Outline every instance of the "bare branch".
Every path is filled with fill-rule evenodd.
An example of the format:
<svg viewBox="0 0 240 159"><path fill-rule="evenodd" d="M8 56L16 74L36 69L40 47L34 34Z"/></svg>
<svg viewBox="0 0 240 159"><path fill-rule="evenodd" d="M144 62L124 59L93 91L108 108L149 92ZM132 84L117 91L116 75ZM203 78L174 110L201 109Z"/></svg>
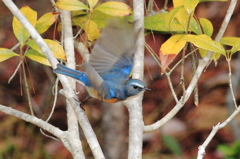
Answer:
<svg viewBox="0 0 240 159"><path fill-rule="evenodd" d="M196 159L202 159L205 154L205 149L206 147L212 139L218 130L223 127L233 119L239 112L239 108L232 113L232 114L225 122L214 127L212 131L208 137L203 144L199 147L198 158ZM237 0L232 0L230 4L224 19L219 32L218 33L215 39L216 41L220 41L229 23L231 17L236 6ZM207 55L207 57L211 57L212 53L209 52Z"/></svg>
<svg viewBox="0 0 240 159"><path fill-rule="evenodd" d="M65 138L66 132L63 131L56 127L55 127L48 123L34 116L32 116L28 114L22 112L0 104L0 111L10 115L12 115L27 122L29 122L45 130L62 140L63 139Z"/></svg>
<svg viewBox="0 0 240 159"><path fill-rule="evenodd" d="M77 118L72 108L70 103L66 100L67 105L68 133L69 134L68 139L70 149L74 158L85 158L83 151L79 133L79 129L78 125ZM62 26L63 44L65 52L66 52L67 64L70 68L75 69L75 65L76 65L75 61L75 57L73 35L72 30L71 15L70 11L66 11L62 10L60 15L61 17ZM69 79L71 85L74 90L76 86L76 84L75 80L71 79Z"/></svg>
<svg viewBox="0 0 240 159"><path fill-rule="evenodd" d="M144 127L144 132L146 132L154 130L160 127L173 117L184 105L189 98L192 92L196 85L198 80L204 69L207 65L210 60L210 58L212 54L212 52L208 52L208 54L201 60L199 60L199 64L195 73L187 89L186 88L185 96L181 98L181 99L171 111L162 119L151 125L147 126ZM236 4L237 0L232 0L222 25L220 30L221 30L215 39L216 41L220 41L220 40L223 35L228 24L234 9Z"/></svg>
<svg viewBox="0 0 240 159"><path fill-rule="evenodd" d="M95 133L94 133L92 128L85 113L81 108L77 97L75 92L71 87L69 84L69 81L66 76L62 75L58 75L59 78L62 84L64 89L64 93L71 105L74 111L83 130L89 144L92 150L93 156L97 159L102 159L105 157L104 156L101 149L96 137ZM12 13L20 22L29 33L41 49L49 61L53 68L56 68L56 66L58 62L51 51L43 40L42 38L35 29L23 15L13 2L10 0L3 0L4 3L9 9ZM65 142L62 143L66 144Z"/></svg>
<svg viewBox="0 0 240 159"><path fill-rule="evenodd" d="M142 94L137 97L131 100L125 102L123 103L127 106L129 113L129 139L128 158L131 159L140 159L142 155L142 146L143 130L143 126L142 105ZM144 62L143 64L144 56L144 46L145 42L144 37L144 32L143 28L144 20L144 1L142 0L134 0L133 4L134 8L134 18L135 22L134 29L138 34L138 37L137 37L135 54L133 70L133 76L131 76L135 79L143 79L143 70Z"/></svg>

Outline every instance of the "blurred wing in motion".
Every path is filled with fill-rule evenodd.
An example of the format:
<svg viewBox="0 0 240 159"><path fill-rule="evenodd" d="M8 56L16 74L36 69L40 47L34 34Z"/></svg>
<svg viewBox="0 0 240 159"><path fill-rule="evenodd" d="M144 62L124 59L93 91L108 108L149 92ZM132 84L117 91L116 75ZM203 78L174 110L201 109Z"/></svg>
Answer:
<svg viewBox="0 0 240 159"><path fill-rule="evenodd" d="M111 19L108 24L103 30L101 36L95 44L91 54L89 62L98 73L106 80L110 78L108 74L111 74L112 78L120 78L124 80L128 79L133 66L133 61L135 49L135 39L136 37L134 31L133 24L128 23L125 19L123 20L115 19Z"/></svg>

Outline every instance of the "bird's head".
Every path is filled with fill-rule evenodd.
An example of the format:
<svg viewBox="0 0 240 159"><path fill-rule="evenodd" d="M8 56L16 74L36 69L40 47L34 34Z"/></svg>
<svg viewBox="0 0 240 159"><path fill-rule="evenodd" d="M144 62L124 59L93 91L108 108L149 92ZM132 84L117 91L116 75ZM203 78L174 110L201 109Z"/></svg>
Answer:
<svg viewBox="0 0 240 159"><path fill-rule="evenodd" d="M140 80L136 79L131 79L127 81L125 85L126 96L127 95L129 97L136 95L141 92L147 90L151 90L147 88L146 88L145 84Z"/></svg>

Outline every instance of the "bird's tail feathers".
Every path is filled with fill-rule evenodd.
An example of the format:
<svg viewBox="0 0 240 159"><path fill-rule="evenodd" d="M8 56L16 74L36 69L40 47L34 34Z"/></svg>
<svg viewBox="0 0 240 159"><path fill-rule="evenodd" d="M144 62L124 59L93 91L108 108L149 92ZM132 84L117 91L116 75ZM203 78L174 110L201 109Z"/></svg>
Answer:
<svg viewBox="0 0 240 159"><path fill-rule="evenodd" d="M81 79L81 74L83 74L82 72L72 69L69 68L61 64L57 64L57 68L52 71L55 73L57 73L65 75L76 79L81 80L80 77Z"/></svg>

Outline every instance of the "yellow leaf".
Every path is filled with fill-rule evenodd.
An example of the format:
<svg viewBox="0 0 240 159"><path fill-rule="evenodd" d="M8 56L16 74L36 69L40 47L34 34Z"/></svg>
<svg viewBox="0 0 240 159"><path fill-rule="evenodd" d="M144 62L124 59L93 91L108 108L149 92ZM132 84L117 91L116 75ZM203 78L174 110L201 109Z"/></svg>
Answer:
<svg viewBox="0 0 240 159"><path fill-rule="evenodd" d="M59 13L55 13L49 12L51 13L47 13L42 16L36 23L35 29L37 30L39 34L41 34L45 32L56 20L58 15L59 15Z"/></svg>
<svg viewBox="0 0 240 159"><path fill-rule="evenodd" d="M89 10L89 8L83 3L77 0L59 0L59 1L55 3L55 7L58 7L59 9L71 11L84 10Z"/></svg>
<svg viewBox="0 0 240 159"><path fill-rule="evenodd" d="M89 5L91 9L95 6L98 1L99 0L87 0Z"/></svg>
<svg viewBox="0 0 240 159"><path fill-rule="evenodd" d="M50 49L53 53L55 57L63 60L66 60L65 53L61 45L55 41L47 39L44 39L44 40ZM39 47L35 42L34 40L30 40L25 44L29 46L34 50L42 54L43 54L42 50Z"/></svg>
<svg viewBox="0 0 240 159"><path fill-rule="evenodd" d="M199 2L199 0L183 0L183 4L185 8L189 15L193 12L191 11L194 11L196 7Z"/></svg>
<svg viewBox="0 0 240 159"><path fill-rule="evenodd" d="M19 56L19 55L12 51L12 50L4 48L0 48L0 62L4 61L10 58L15 56Z"/></svg>
<svg viewBox="0 0 240 159"><path fill-rule="evenodd" d="M216 63L218 59L219 59L221 55L222 54L214 52L211 57L211 60L214 60ZM207 50L200 48L199 47L199 52L201 57L204 58L207 54L208 50Z"/></svg>
<svg viewBox="0 0 240 159"><path fill-rule="evenodd" d="M132 14L132 10L131 10L130 6L127 5L127 4L120 2L113 1L109 1L109 2L102 3L102 4L95 8L95 10L98 10L106 14L113 16L127 16Z"/></svg>
<svg viewBox="0 0 240 159"><path fill-rule="evenodd" d="M72 17L81 16L87 15L87 12L86 12L82 10L77 10L79 11L73 11L72 13Z"/></svg>
<svg viewBox="0 0 240 159"><path fill-rule="evenodd" d="M237 52L238 51L240 51L240 38L236 37L223 37L220 42L221 43L225 45L233 46L232 47L232 49L230 51L231 55Z"/></svg>
<svg viewBox="0 0 240 159"><path fill-rule="evenodd" d="M225 55L225 50L222 45L218 42L217 41L213 41L210 37L204 34L198 35L194 35L188 34L190 35L186 35L181 38L181 41L185 41L193 43L194 45L200 48L204 48L203 49L215 52L220 53L224 55Z"/></svg>
<svg viewBox="0 0 240 159"><path fill-rule="evenodd" d="M212 36L213 30L213 26L211 22L207 19L203 18L199 18L200 23L202 27L204 34L208 35L210 38Z"/></svg>
<svg viewBox="0 0 240 159"><path fill-rule="evenodd" d="M48 60L43 54L39 53L36 51L32 49L30 49L25 53L24 57L25 56L31 59L32 60L48 66L51 66Z"/></svg>
<svg viewBox="0 0 240 159"><path fill-rule="evenodd" d="M81 15L83 16L78 16L73 18L73 22L72 23L73 25L77 25L81 27L82 28L86 21L87 21L88 17L87 15Z"/></svg>
<svg viewBox="0 0 240 159"><path fill-rule="evenodd" d="M179 23L184 29L184 31L187 31L189 17L187 11L186 12L185 8L181 7L180 8L177 14L176 13L176 18Z"/></svg>
<svg viewBox="0 0 240 159"><path fill-rule="evenodd" d="M178 7L183 5L183 0L173 0L174 8Z"/></svg>
<svg viewBox="0 0 240 159"><path fill-rule="evenodd" d="M221 55L222 54L214 52L212 56L211 55L211 59L215 61L215 64L217 62Z"/></svg>
<svg viewBox="0 0 240 159"><path fill-rule="evenodd" d="M80 17L74 18L73 23L74 25L78 25L87 33L88 39L89 41L93 41L99 38L100 34L100 30L97 25L96 23L91 20L87 19L89 17L85 16L82 16L84 17Z"/></svg>
<svg viewBox="0 0 240 159"><path fill-rule="evenodd" d="M98 27L95 22L91 21L92 20L87 20L83 28L87 33L88 37L89 42L90 41L93 41L99 38L100 34L100 31Z"/></svg>
<svg viewBox="0 0 240 159"><path fill-rule="evenodd" d="M185 46L186 42L184 41L180 41L180 39L185 35L183 34L177 34L179 35L175 35L171 37L164 43L162 45L160 49L160 51L163 55L172 54L178 54L182 49Z"/></svg>
<svg viewBox="0 0 240 159"><path fill-rule="evenodd" d="M30 35L20 22L18 21L16 17L14 17L13 20L13 30L14 34L20 43L22 47L25 42L30 36ZM22 13L28 20L33 26L35 26L37 18L37 13L33 10L27 6L24 7L19 10L22 12Z"/></svg>
<svg viewBox="0 0 240 159"><path fill-rule="evenodd" d="M201 48L197 49L199 50L199 53L202 58L204 58L207 54L208 50L206 50Z"/></svg>
<svg viewBox="0 0 240 159"><path fill-rule="evenodd" d="M149 17L145 17L144 20L144 25L145 29L153 30L166 33L183 33L184 31L183 27L182 27L176 19L173 19L171 22L170 29L168 25L168 23L171 21L166 19L168 19L171 18L173 14L171 12L170 16L168 13L161 13Z"/></svg>
<svg viewBox="0 0 240 159"><path fill-rule="evenodd" d="M173 23L174 19L178 14L179 10L180 10L184 7L182 6L175 8L171 10L171 11L166 14L167 15L165 19L164 17L164 21L166 21L163 23L167 23L166 24L170 31L171 29L171 27ZM162 16L163 18L163 15Z"/></svg>
<svg viewBox="0 0 240 159"><path fill-rule="evenodd" d="M239 46L240 44L240 38L236 37L223 37L220 41L222 44L232 46Z"/></svg>

